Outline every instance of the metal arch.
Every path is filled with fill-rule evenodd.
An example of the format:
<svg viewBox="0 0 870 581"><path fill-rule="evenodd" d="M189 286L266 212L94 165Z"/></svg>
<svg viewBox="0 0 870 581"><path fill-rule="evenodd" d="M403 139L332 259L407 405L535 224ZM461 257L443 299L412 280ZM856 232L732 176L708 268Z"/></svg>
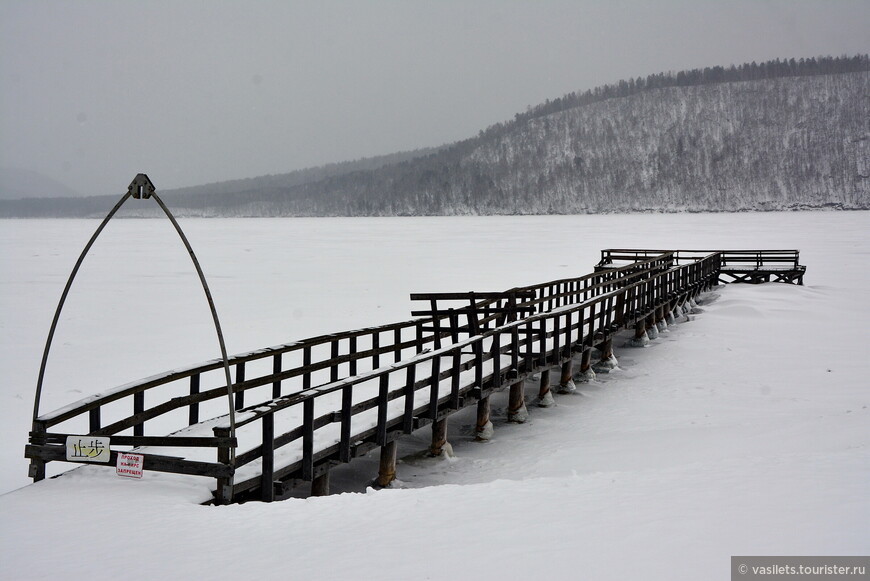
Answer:
<svg viewBox="0 0 870 581"><path fill-rule="evenodd" d="M129 190L109 212L98 227L84 248L73 268L60 299L49 331L44 350L37 381L33 413L34 424L38 416L39 406L46 367L51 345L61 312L74 279L88 252L108 222L133 193Z"/></svg>
<svg viewBox="0 0 870 581"><path fill-rule="evenodd" d="M221 327L216 309L210 290L203 272L193 249L174 216L155 191L151 191L151 196L158 204L172 224L188 252L198 275L209 305L221 351L227 386L227 390L230 426L230 437L235 438L235 420L233 396L233 387L226 348ZM235 448L230 446L230 464L234 464Z"/></svg>
<svg viewBox="0 0 870 581"><path fill-rule="evenodd" d="M60 298L47 338L38 375L33 412L34 425L39 415L39 406L47 363L51 346L61 312L73 282L88 252L109 221L129 198L153 197L172 224L187 250L196 270L207 299L212 316L221 351L227 386L230 426L230 436L235 438L235 419L233 399L233 387L226 348L216 308L203 272L196 256L188 240L173 215L156 193L152 186L145 196L143 190L134 187L141 176L150 184L150 180L143 174L139 174L122 197L109 212L100 224L85 246L74 266ZM230 463L234 464L235 448L230 447Z"/></svg>

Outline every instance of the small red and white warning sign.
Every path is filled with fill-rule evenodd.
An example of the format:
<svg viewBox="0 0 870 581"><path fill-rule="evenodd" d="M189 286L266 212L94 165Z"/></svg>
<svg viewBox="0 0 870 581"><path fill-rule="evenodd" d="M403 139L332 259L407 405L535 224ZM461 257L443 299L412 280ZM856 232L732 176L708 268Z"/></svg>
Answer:
<svg viewBox="0 0 870 581"><path fill-rule="evenodd" d="M118 476L130 478L143 478L143 473L144 455L128 453L118 453L117 459L116 470Z"/></svg>

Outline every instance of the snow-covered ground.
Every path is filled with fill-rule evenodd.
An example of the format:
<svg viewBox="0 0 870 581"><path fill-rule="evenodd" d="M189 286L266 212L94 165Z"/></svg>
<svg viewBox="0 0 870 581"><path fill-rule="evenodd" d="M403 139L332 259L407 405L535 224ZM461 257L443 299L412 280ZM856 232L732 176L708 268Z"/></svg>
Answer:
<svg viewBox="0 0 870 581"><path fill-rule="evenodd" d="M854 555L870 553L870 358L870 212L827 213L450 218L182 220L212 287L231 353L322 333L408 319L410 292L496 290L589 272L603 247L798 248L807 267L806 285L724 286L705 296L699 311L642 349L618 348L620 368L546 409L530 407L531 422L519 425L505 423L506 392L494 396L495 439L486 444L471 442L472 415L458 415L449 426L455 458L430 459L418 454L428 443L427 429L403 441L398 475L403 488L373 492L364 485L376 472L376 454L334 474L334 496L222 507L194 505L189 487L116 478L96 480L81 472L27 487L23 448L30 425L32 393L48 325L69 270L97 223L93 221L0 221L0 367L5 375L0 394L0 510L0 579L214 578L313 579L728 579L731 555ZM48 366L43 413L97 390L218 355L210 319L187 255L164 220L113 220L84 265L66 307Z"/></svg>

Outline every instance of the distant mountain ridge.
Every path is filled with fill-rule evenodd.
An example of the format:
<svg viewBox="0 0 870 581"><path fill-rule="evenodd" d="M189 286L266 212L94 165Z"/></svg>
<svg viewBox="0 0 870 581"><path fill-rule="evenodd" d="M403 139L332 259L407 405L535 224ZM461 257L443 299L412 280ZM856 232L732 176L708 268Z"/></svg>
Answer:
<svg viewBox="0 0 870 581"><path fill-rule="evenodd" d="M341 216L581 213L656 211L731 211L813 209L870 209L870 58L865 56L792 60L653 75L562 97L517 114L513 120L482 130L478 136L445 147L384 157L365 163L337 164L293 173L162 192L163 198L182 215L221 216ZM0 216L71 216L100 215L111 205L105 198L73 200L0 201Z"/></svg>
<svg viewBox="0 0 870 581"><path fill-rule="evenodd" d="M16 199L38 197L63 197L82 196L79 192L49 177L34 171L10 167L0 167L0 199Z"/></svg>
<svg viewBox="0 0 870 581"><path fill-rule="evenodd" d="M214 196L226 196L260 189L281 188L291 188L345 174L356 172L370 171L437 152L440 148L433 147L421 149L328 164L323 166L298 170L287 173L240 179L163 191L168 195L182 197L189 200L201 198L204 203L206 198Z"/></svg>

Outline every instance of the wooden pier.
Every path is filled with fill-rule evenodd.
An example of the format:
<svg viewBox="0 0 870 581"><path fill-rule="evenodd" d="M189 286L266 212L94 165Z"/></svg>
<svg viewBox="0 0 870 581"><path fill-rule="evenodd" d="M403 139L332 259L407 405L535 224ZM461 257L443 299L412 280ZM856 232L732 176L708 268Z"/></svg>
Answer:
<svg viewBox="0 0 870 581"><path fill-rule="evenodd" d="M802 284L804 269L795 250L740 250L718 251L613 249L602 251L602 258L592 274L498 292L413 294L410 299L423 305L409 321L309 338L230 357L232 410L227 409L227 384L222 382L226 361L219 359L162 374L110 389L35 418L25 452L34 482L43 479L47 462L68 462L67 438L108 438L109 448L103 464L114 469L120 454L131 451L144 457L143 470L196 475L213 479L214 502L222 504L255 498L270 502L300 482L310 482L312 495L328 494L330 469L380 449L379 486L387 486L396 476L396 440L424 426L432 425L431 454L440 454L446 444L447 422L453 413L473 405L477 410L476 439L493 438L489 399L494 391L509 387L508 420L521 423L528 417L523 390L525 379L540 373L537 401L542 407L552 403L552 391L571 392L574 377L588 372L595 357L605 364L612 359L612 339L617 332L630 329L639 343L667 323L700 293L721 282L756 283L772 281ZM163 432L154 435L147 430L159 417ZM559 378L551 377L552 368L560 369ZM578 357L580 369L571 368Z"/></svg>

